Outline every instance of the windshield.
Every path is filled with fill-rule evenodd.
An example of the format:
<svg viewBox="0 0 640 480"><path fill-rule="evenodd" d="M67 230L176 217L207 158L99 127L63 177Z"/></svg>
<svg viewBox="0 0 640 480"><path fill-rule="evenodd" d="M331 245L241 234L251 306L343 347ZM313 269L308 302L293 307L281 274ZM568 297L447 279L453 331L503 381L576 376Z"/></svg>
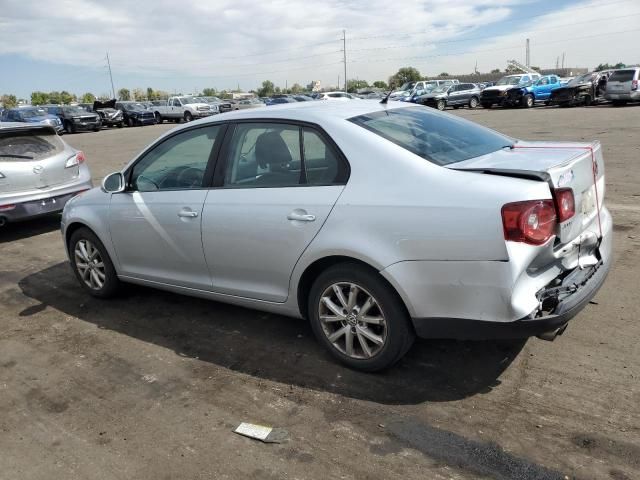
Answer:
<svg viewBox="0 0 640 480"><path fill-rule="evenodd" d="M202 101L197 98L193 97L180 97L180 101L181 101L183 105L188 104L204 103Z"/></svg>
<svg viewBox="0 0 640 480"><path fill-rule="evenodd" d="M409 90L413 88L415 86L416 82L406 82L398 89L401 90Z"/></svg>
<svg viewBox="0 0 640 480"><path fill-rule="evenodd" d="M67 106L63 107L64 112L70 114L85 114L88 112L87 111L79 106Z"/></svg>
<svg viewBox="0 0 640 480"><path fill-rule="evenodd" d="M570 81L567 85L570 86L591 82L595 75L594 73L587 73L576 77Z"/></svg>
<svg viewBox="0 0 640 480"><path fill-rule="evenodd" d="M422 108L398 108L371 113L351 118L350 121L437 165L447 165L494 152L513 144L513 140L489 129L457 117L442 114L434 110Z"/></svg>
<svg viewBox="0 0 640 480"><path fill-rule="evenodd" d="M47 115L47 112L43 109L23 109L19 110L20 113L22 118L31 118L36 117L43 116Z"/></svg>
<svg viewBox="0 0 640 480"><path fill-rule="evenodd" d="M145 106L139 103L132 103L128 104L123 104L123 108L128 111L142 111L147 110Z"/></svg>
<svg viewBox="0 0 640 480"><path fill-rule="evenodd" d="M615 81L620 82L625 82L632 81L634 78L635 74L635 70L621 70L613 73L609 79L609 82Z"/></svg>
<svg viewBox="0 0 640 480"><path fill-rule="evenodd" d="M437 87L432 90L431 93L444 93L448 91L450 87L450 85L444 85Z"/></svg>
<svg viewBox="0 0 640 480"><path fill-rule="evenodd" d="M522 77L523 76L512 76L508 77L504 77L499 80L496 85L517 85L520 81Z"/></svg>

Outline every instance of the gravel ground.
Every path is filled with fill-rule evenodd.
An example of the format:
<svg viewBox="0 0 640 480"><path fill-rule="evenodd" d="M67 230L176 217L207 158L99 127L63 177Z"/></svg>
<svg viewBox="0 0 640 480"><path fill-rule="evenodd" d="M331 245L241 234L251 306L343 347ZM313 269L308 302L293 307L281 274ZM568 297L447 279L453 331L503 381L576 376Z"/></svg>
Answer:
<svg viewBox="0 0 640 480"><path fill-rule="evenodd" d="M466 479L640 479L640 300L638 295L640 248L640 106L616 108L606 106L574 109L538 108L527 110L458 110L454 113L523 139L602 140L607 170L606 201L614 216L615 262L607 282L593 301L553 343L534 339L519 343L418 341L401 364L381 374L359 374L335 364L313 339L309 326L297 320L133 286L115 301L89 299L75 282L64 254L56 217L9 226L0 231L0 478L5 479L318 479L387 479L391 478ZM124 165L136 152L172 126L162 125L64 136L65 141L85 151L96 185L105 174ZM287 429L288 442L265 444L231 433L241 420Z"/></svg>

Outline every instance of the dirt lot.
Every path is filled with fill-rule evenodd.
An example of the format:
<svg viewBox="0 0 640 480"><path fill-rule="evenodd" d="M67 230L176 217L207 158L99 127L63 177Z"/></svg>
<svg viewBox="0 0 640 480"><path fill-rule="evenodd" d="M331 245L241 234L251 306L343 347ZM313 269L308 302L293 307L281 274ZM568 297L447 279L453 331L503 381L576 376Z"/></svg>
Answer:
<svg viewBox="0 0 640 480"><path fill-rule="evenodd" d="M57 218L10 226L0 231L0 479L289 479L489 478L508 479L597 478L619 480L640 478L640 269L640 107L611 108L456 111L461 115L521 139L601 139L607 164L607 202L615 218L615 264L602 291L554 343L533 339L522 343L419 341L398 367L381 374L359 374L336 365L314 341L309 326L300 321L133 286L117 301L90 300L75 282L65 258ZM96 183L171 126L164 125L66 136L64 140L86 152ZM278 426L289 431L288 443L262 444L230 432L241 421Z"/></svg>

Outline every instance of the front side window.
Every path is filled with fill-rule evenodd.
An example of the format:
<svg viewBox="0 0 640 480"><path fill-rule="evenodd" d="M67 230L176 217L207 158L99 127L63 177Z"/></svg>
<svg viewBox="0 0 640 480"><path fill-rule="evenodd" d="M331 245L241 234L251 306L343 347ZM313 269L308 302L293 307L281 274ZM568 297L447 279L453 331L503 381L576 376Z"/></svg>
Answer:
<svg viewBox="0 0 640 480"><path fill-rule="evenodd" d="M437 165L447 165L490 153L513 144L513 140L496 132L458 117L442 115L429 109L417 108L400 108L374 112L348 119L354 123Z"/></svg>
<svg viewBox="0 0 640 480"><path fill-rule="evenodd" d="M544 85L548 85L549 81L547 78L541 78L537 83L537 85L541 85L540 86Z"/></svg>
<svg viewBox="0 0 640 480"><path fill-rule="evenodd" d="M169 138L152 149L133 167L129 184L129 189L145 192L150 191L196 189L203 187L205 171L215 143L222 127L217 125L185 131Z"/></svg>

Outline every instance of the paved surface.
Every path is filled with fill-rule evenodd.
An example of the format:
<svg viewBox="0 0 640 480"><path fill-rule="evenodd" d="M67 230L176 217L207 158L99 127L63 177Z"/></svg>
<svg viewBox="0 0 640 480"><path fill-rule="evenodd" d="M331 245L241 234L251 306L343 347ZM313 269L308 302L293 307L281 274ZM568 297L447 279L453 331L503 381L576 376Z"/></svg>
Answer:
<svg viewBox="0 0 640 480"><path fill-rule="evenodd" d="M0 479L204 479L223 478L296 479L485 478L512 479L590 478L621 480L640 478L640 303L638 286L640 277L640 107L609 108L456 111L460 115L518 137L529 139L601 139L607 165L607 200L615 219L615 265L604 287L592 303L574 320L564 335L552 343L534 339L522 343L419 341L400 365L382 374L359 374L337 366L315 342L307 325L300 321L133 286L117 301L99 301L83 295L65 260L56 218L12 226L0 231ZM119 167L171 125L66 135L67 142L85 151L97 183L103 175ZM241 421L278 426L290 432L285 444L262 444L230 432Z"/></svg>

